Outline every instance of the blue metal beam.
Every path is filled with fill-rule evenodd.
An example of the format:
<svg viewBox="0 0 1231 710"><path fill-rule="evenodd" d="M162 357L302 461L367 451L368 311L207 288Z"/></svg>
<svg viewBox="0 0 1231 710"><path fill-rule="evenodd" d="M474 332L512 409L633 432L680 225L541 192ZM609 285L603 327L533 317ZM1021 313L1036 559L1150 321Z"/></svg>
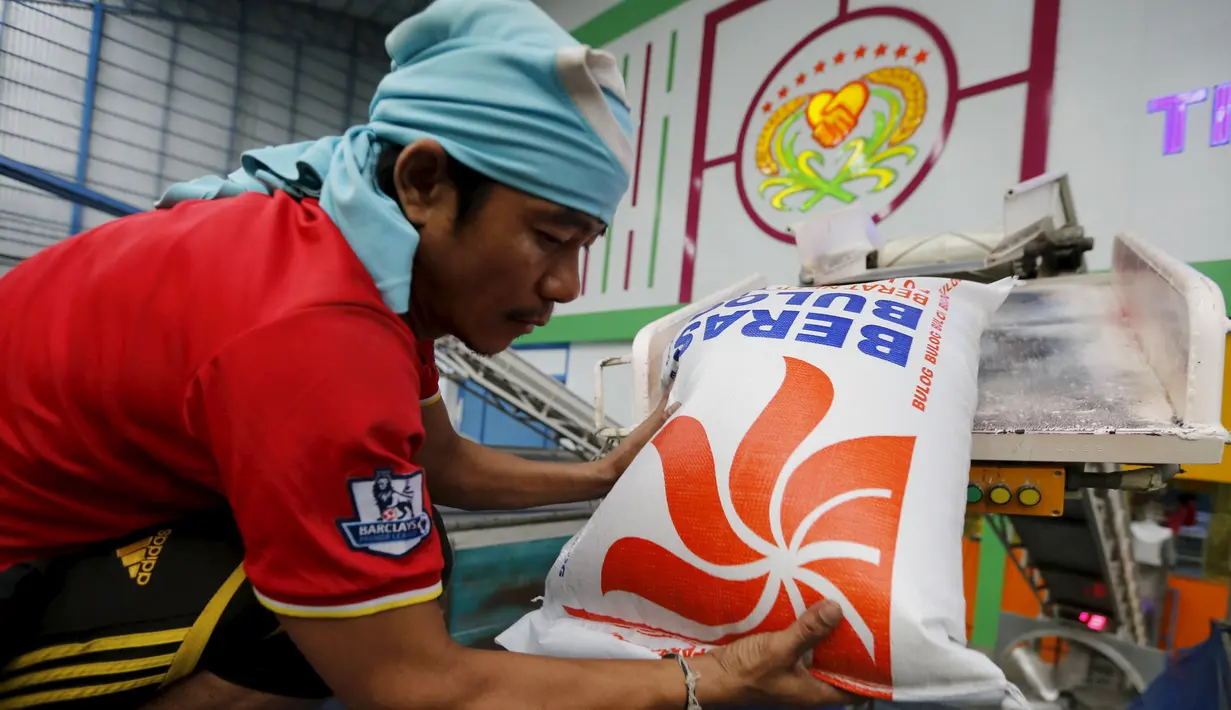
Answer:
<svg viewBox="0 0 1231 710"><path fill-rule="evenodd" d="M75 178L78 185L85 189L89 162L98 72L106 7L102 3L96 1L92 6L93 15L85 81L85 85ZM78 203L72 207L69 235L77 234L82 229L83 207Z"/></svg>
<svg viewBox="0 0 1231 710"><path fill-rule="evenodd" d="M8 21L9 4L7 0L0 0L0 50L3 50L3 33Z"/></svg>
<svg viewBox="0 0 1231 710"><path fill-rule="evenodd" d="M359 25L358 20L352 20L352 30L349 51L349 62L346 76L345 95L345 104L341 129L343 135L351 126L354 120L353 107L357 85L358 71Z"/></svg>
<svg viewBox="0 0 1231 710"><path fill-rule="evenodd" d="M235 67L234 90L234 98L230 120L230 129L227 152L222 169L222 174L229 174L239 167L236 154L238 133L238 125L242 92L242 82L247 42L248 19L247 14L247 3L240 2L240 15L237 36L238 47Z"/></svg>
<svg viewBox="0 0 1231 710"><path fill-rule="evenodd" d="M302 43L297 41L294 46L294 57L292 71L293 72L289 112L288 143L294 143L295 139L302 68L302 56L303 52Z"/></svg>
<svg viewBox="0 0 1231 710"><path fill-rule="evenodd" d="M155 189L160 192L164 189L163 185L166 167L168 144L170 133L170 120L172 112L172 102L174 91L174 81L179 49L180 23L172 23L171 42L168 61L168 70L164 98L165 103L163 113L159 138L159 150L157 159L156 180Z"/></svg>
<svg viewBox="0 0 1231 710"><path fill-rule="evenodd" d="M118 217L139 213L143 210L88 189L80 185L30 165L16 161L0 155L0 175L28 185L74 203L74 208L91 208Z"/></svg>

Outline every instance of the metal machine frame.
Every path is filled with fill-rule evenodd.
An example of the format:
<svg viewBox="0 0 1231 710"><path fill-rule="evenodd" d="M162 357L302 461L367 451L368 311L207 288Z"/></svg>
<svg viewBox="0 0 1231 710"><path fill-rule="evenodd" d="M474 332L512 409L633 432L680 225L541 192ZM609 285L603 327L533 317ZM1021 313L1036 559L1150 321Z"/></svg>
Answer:
<svg viewBox="0 0 1231 710"><path fill-rule="evenodd" d="M973 427L972 460L984 466L1020 466L1059 467L1071 478L1074 464L1118 463L1154 467L1102 479L1083 475L1096 472L1076 469L1085 486L1100 484L1140 490L1159 486L1183 464L1219 463L1227 434L1220 421L1225 338L1228 322L1219 286L1189 266L1136 237L1124 233L1114 238L1111 273L1080 273L1020 281L984 334L984 354L980 370L980 405ZM981 263L990 270L1028 271L1045 261L1060 262L1085 249L1066 175L1056 173L1015 186L1005 193L1006 239ZM662 355L682 325L719 302L768 284L763 276L755 274L648 324L635 337L630 355L598 363L598 383L605 367L630 363L634 380L633 420L640 421L654 408L661 394L660 371ZM1016 393L993 391L1014 384L989 373L1009 360L1030 361L1037 375L1046 375L1069 358L1084 355L1091 361L1078 363L1090 386L1083 395L1089 416L1055 425L1046 420L1055 416L1054 403L1023 395L989 412L991 394L1009 397ZM995 340L1031 337L1054 346L1025 352L997 352ZM870 270L845 282L904 277L895 270ZM973 265L957 264L922 270L941 276L965 271ZM618 439L628 431L611 425L596 427L600 439ZM1124 401L1124 395L1108 389L1124 384L1136 387L1130 394L1141 402ZM601 391L595 402L595 422L605 420ZM1102 365L1113 360L1119 366L1108 369ZM1072 383L1054 382L1056 389Z"/></svg>

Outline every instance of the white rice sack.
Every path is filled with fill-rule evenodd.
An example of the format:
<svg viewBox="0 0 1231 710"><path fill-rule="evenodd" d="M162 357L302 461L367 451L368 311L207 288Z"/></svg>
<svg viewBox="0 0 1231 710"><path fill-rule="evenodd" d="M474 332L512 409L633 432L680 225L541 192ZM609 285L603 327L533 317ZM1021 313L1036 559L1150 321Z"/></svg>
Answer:
<svg viewBox="0 0 1231 710"><path fill-rule="evenodd" d="M752 633L785 628L808 606L828 597L843 606L845 621L813 651L812 672L826 682L860 695L891 700L979 704L1020 696L990 659L966 647L961 547L981 334L1013 285L1010 280L987 285L953 279L917 278L814 288L779 287L754 291L716 306L685 324L666 356L664 376L677 380L670 396L683 406L638 456L583 529L563 548L547 579L544 604L497 638L509 650L569 657L654 658L668 652L697 654Z"/></svg>

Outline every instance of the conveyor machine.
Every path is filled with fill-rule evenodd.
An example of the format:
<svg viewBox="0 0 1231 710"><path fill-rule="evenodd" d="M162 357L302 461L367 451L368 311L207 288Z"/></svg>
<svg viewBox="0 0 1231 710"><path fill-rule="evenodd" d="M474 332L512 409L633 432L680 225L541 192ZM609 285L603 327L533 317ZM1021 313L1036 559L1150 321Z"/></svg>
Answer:
<svg viewBox="0 0 1231 710"><path fill-rule="evenodd" d="M1220 421L1227 316L1222 292L1214 282L1153 244L1125 233L1114 238L1110 272L1086 273L1084 255L1093 245L1078 223L1066 175L1052 174L1015 186L1005 193L1005 229L999 233L939 235L939 259L928 260L929 238L878 245L871 221L852 220L849 212L830 221L797 227L804 285L864 282L929 275L989 281L1011 275L1021 278L983 336L967 502L969 511L988 513L984 525L1009 548L1025 547L1026 559L1009 555L1038 595L1044 612L1038 620L1003 614L996 656L1008 665L1032 665L1021 657L1021 643L1058 636L1111 660L1132 690L1140 691L1165 665L1164 655L1149 648L1149 625L1143 615L1131 545L1126 492L1160 489L1187 464L1219 463L1228 434ZM634 379L634 421L640 421L659 400L661 356L685 322L717 303L769 284L755 274L645 326L635 338L630 355L601 362L599 368L630 362ZM1098 614L1108 621L1098 634L1078 621L1081 614ZM1047 701L1058 693L1042 680L1026 678ZM599 432L611 445L628 431L607 426ZM1014 545L1002 514L1009 517L1023 544ZM596 427L602 427L602 386L596 399ZM815 241L827 241L832 248L818 248Z"/></svg>
<svg viewBox="0 0 1231 710"><path fill-rule="evenodd" d="M1219 463L1227 434L1220 421L1225 336L1228 324L1222 292L1210 279L1151 244L1131 235L1118 235L1113 243L1111 271L1099 273L1070 273L1020 280L984 334L979 377L979 402L973 426L971 485L984 493L970 492L970 504L988 512L1035 516L1062 516L1065 484L1071 480L1081 487L1140 490L1161 486L1185 464ZM1064 175L1013 187L1006 199L1006 215L1029 199L1032 212L1056 211L1009 233L985 258L902 268L870 268L828 283L845 283L924 275L954 275L982 280L1013 274L1039 276L1038 262L1052 261L1047 246L1057 234L1072 233L1075 219ZM646 325L636 336L630 355L601 362L599 368L631 362L634 380L634 421L640 421L658 403L661 356L685 322L718 302L769 284L763 276L754 275ZM601 385L595 411L601 439L619 440L628 430L612 428L602 412ZM1022 502L1015 493L1027 480L1040 489L1041 500ZM1072 257L1072 240L1058 240L1074 271L1084 271L1084 263ZM1012 499L989 495L1000 483L1011 487ZM1131 470L1113 470L1106 462L1132 466Z"/></svg>

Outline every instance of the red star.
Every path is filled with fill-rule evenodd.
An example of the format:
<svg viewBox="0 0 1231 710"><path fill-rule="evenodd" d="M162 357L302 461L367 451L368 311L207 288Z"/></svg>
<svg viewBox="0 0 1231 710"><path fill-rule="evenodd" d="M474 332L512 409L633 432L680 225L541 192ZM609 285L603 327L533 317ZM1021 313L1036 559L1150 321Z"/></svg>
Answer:
<svg viewBox="0 0 1231 710"><path fill-rule="evenodd" d="M818 63L814 66L814 70L816 73L820 73L824 71L826 64L822 61L818 61Z"/></svg>
<svg viewBox="0 0 1231 710"><path fill-rule="evenodd" d="M867 50L866 46L861 45L857 49L854 54L857 59L862 59L865 55Z"/></svg>
<svg viewBox="0 0 1231 710"><path fill-rule="evenodd" d="M875 56L880 57L884 56L888 48L886 44L882 43L878 45L875 51Z"/></svg>
<svg viewBox="0 0 1231 710"><path fill-rule="evenodd" d="M895 53L895 57L899 59L904 57L907 53L908 49L907 45L903 44L897 48Z"/></svg>
<svg viewBox="0 0 1231 710"><path fill-rule="evenodd" d="M928 56L928 52L922 49L914 56L915 64L921 64L925 62Z"/></svg>
<svg viewBox="0 0 1231 710"><path fill-rule="evenodd" d="M846 56L844 52L840 51L833 58L834 64L842 64Z"/></svg>
<svg viewBox="0 0 1231 710"><path fill-rule="evenodd" d="M788 90L786 87L782 87L778 92L779 99L780 98L785 98L788 94Z"/></svg>
<svg viewBox="0 0 1231 710"><path fill-rule="evenodd" d="M800 73L796 78L796 84L801 85L805 83L807 77L804 73Z"/></svg>
<svg viewBox="0 0 1231 710"><path fill-rule="evenodd" d="M762 105L762 110L767 113L771 111L772 109L772 103L768 102L767 102Z"/></svg>

